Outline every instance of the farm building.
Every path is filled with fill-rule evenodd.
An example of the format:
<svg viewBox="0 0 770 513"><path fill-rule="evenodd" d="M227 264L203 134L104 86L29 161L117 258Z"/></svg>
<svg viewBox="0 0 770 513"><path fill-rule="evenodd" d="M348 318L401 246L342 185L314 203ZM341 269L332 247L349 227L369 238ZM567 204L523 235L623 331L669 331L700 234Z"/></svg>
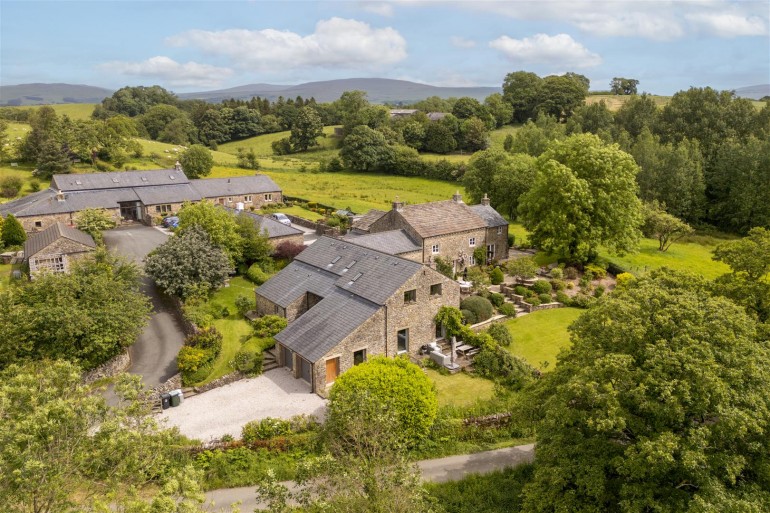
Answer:
<svg viewBox="0 0 770 513"><path fill-rule="evenodd" d="M90 254L96 249L96 243L90 235L62 223L57 222L40 232L33 234L24 243L24 258L28 263L31 277L41 271L62 272L67 272L73 262Z"/></svg>

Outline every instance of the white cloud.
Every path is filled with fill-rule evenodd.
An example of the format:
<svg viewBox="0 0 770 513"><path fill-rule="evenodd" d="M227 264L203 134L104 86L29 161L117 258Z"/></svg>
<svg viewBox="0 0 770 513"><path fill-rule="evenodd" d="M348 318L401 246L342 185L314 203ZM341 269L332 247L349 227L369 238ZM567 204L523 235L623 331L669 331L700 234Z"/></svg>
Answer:
<svg viewBox="0 0 770 513"><path fill-rule="evenodd" d="M452 45L458 48L472 48L476 46L476 41L462 37L458 36L452 36L450 39Z"/></svg>
<svg viewBox="0 0 770 513"><path fill-rule="evenodd" d="M757 16L746 16L741 14L722 12L717 12L713 13L697 13L686 16L693 23L701 30L707 33L724 38L729 38L741 36L753 36L766 35L768 32L768 27L766 21Z"/></svg>
<svg viewBox="0 0 770 513"><path fill-rule="evenodd" d="M265 70L281 70L312 67L335 68L378 69L398 62L406 58L406 40L393 28L372 28L369 24L355 20L335 17L317 22L314 33L304 36L293 32L270 29L257 30L231 29L216 31L192 30L169 38L168 43L177 46L194 46L210 54L229 57L243 68Z"/></svg>
<svg viewBox="0 0 770 513"><path fill-rule="evenodd" d="M552 36L545 34L538 34L521 39L514 39L508 36L503 36L490 42L489 46L501 52L505 57L514 62L523 63L547 64L551 66L566 66L572 68L581 68L599 65L602 60L599 55L590 51L567 34L559 34Z"/></svg>
<svg viewBox="0 0 770 513"><path fill-rule="evenodd" d="M102 64L101 68L107 71L124 75L161 79L171 85L185 87L189 86L216 87L222 83L222 79L233 74L232 69L194 62L179 63L168 57L162 56L155 56L144 61L138 62L113 61Z"/></svg>
<svg viewBox="0 0 770 513"><path fill-rule="evenodd" d="M385 17L392 17L394 13L392 4L381 2L374 2L362 1L364 2L359 2L360 6L364 11L379 15Z"/></svg>
<svg viewBox="0 0 770 513"><path fill-rule="evenodd" d="M667 16L640 12L610 14L609 13L576 13L571 20L577 27L586 32L594 35L606 37L625 37L632 36L661 41L676 40L684 35L684 30L680 22Z"/></svg>

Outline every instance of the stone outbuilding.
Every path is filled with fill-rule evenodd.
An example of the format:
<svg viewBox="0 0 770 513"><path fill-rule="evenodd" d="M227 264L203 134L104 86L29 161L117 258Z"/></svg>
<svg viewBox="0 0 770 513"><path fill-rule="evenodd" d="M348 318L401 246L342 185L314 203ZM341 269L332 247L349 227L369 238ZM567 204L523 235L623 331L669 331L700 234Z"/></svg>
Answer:
<svg viewBox="0 0 770 513"><path fill-rule="evenodd" d="M508 246L508 222L493 208L485 194L480 205L467 206L458 191L450 200L408 205L396 199L390 211L371 210L353 223L351 231L346 240L391 254L428 264L434 264L436 257L440 257L451 264L456 273L468 266L484 263L475 261L474 252L479 247L484 248L487 261L507 258Z"/></svg>
<svg viewBox="0 0 770 513"><path fill-rule="evenodd" d="M278 315L289 320L288 327L275 336L279 364L292 372L296 378L305 380L317 394L325 396L338 375L373 355L398 356L417 356L422 346L443 338L442 327L435 324L434 317L441 306L460 306L460 285L425 265L343 240L321 237L296 257L294 261L256 290L257 311L259 315Z"/></svg>
<svg viewBox="0 0 770 513"><path fill-rule="evenodd" d="M34 278L35 274L43 271L56 272L68 272L71 264L75 261L91 254L96 248L96 243L90 235L62 223L57 222L41 232L33 234L25 241L24 248L25 259L28 263L31 277Z"/></svg>

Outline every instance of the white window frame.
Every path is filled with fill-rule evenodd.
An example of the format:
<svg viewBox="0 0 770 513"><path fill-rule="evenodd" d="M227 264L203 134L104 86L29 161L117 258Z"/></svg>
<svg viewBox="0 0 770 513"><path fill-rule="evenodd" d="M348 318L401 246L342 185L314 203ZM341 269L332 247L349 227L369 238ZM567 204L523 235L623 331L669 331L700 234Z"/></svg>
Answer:
<svg viewBox="0 0 770 513"><path fill-rule="evenodd" d="M470 237L469 240L469 246L471 247L475 247L476 245L476 238L474 237Z"/></svg>
<svg viewBox="0 0 770 513"><path fill-rule="evenodd" d="M432 254L438 254L440 251L440 246L439 244L435 244L433 245L432 246Z"/></svg>
<svg viewBox="0 0 770 513"><path fill-rule="evenodd" d="M268 193L264 194L264 200L267 201L271 201L273 200L272 195L272 193Z"/></svg>
<svg viewBox="0 0 770 513"><path fill-rule="evenodd" d="M252 202L253 200L253 199L252 195L247 195L245 196L244 197L244 202Z"/></svg>
<svg viewBox="0 0 770 513"><path fill-rule="evenodd" d="M408 352L409 348L409 328L404 328L406 329L398 330L397 333L397 353L399 354L403 354ZM401 332L405 332L405 345L404 349L400 349L399 346L400 339L399 337Z"/></svg>
<svg viewBox="0 0 770 513"><path fill-rule="evenodd" d="M160 214L170 213L172 212L172 208L171 204L162 204L160 205L156 205L156 213L162 213Z"/></svg>
<svg viewBox="0 0 770 513"><path fill-rule="evenodd" d="M475 258L473 254L469 255L468 264L469 267L472 266L476 265Z"/></svg>
<svg viewBox="0 0 770 513"><path fill-rule="evenodd" d="M53 272L65 272L65 265L63 255L56 255L51 257L39 258L35 258L35 266L37 271L45 269L49 270Z"/></svg>
<svg viewBox="0 0 770 513"><path fill-rule="evenodd" d="M503 226L499 226L498 228L497 226L497 235L502 235L503 233Z"/></svg>

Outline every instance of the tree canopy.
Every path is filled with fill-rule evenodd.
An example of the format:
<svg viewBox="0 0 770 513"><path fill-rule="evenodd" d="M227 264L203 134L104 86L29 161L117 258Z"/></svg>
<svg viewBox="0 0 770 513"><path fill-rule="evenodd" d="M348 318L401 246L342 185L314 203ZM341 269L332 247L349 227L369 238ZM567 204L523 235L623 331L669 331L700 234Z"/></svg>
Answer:
<svg viewBox="0 0 770 513"><path fill-rule="evenodd" d="M770 357L769 341L758 339L754 323L741 308L724 298L711 297L704 281L694 275L659 270L599 302L571 325L572 347L560 355L558 366L541 381L533 403L542 405L543 421L538 425L535 475L525 489L525 512L585 511L608 512L641 512L762 511L770 508L770 478L767 455L770 450L770 372L762 363Z"/></svg>
<svg viewBox="0 0 770 513"><path fill-rule="evenodd" d="M183 170L188 177L194 179L209 175L214 164L213 157L209 149L204 146L196 144L191 146L180 155L179 160Z"/></svg>
<svg viewBox="0 0 770 513"><path fill-rule="evenodd" d="M640 237L639 228L642 222L641 204L636 194L637 189L635 178L638 168L632 157L614 145L606 145L593 134L572 135L564 141L557 141L537 160L534 184L520 199L519 211L525 226L531 233L529 240L539 247L569 261L584 263L595 257L600 244L620 253L635 249Z"/></svg>
<svg viewBox="0 0 770 513"><path fill-rule="evenodd" d="M183 234L188 230L196 226L207 233L212 243L225 251L233 264L241 262L243 253L243 241L235 216L226 210L208 201L202 201L195 203L185 202L178 214L179 222L177 233Z"/></svg>

